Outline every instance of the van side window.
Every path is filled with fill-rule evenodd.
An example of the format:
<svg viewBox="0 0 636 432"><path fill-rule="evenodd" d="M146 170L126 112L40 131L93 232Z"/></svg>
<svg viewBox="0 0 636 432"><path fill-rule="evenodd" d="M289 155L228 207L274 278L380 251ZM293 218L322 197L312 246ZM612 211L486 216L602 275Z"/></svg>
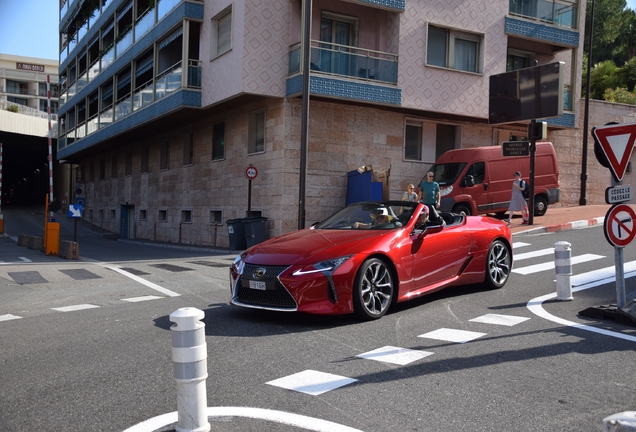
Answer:
<svg viewBox="0 0 636 432"><path fill-rule="evenodd" d="M484 181L485 175L485 163L483 162L478 162L471 165L467 172L467 175L472 175L474 178L474 183L476 184L480 184Z"/></svg>

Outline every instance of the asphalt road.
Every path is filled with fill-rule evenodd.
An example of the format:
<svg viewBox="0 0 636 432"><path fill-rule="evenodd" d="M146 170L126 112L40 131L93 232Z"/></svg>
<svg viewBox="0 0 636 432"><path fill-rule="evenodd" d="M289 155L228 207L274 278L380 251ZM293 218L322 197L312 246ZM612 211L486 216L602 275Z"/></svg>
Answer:
<svg viewBox="0 0 636 432"><path fill-rule="evenodd" d="M635 360L636 328L605 320L593 320L576 315L581 307L615 300L615 283L609 282L574 293L574 302L545 301L542 307L555 316L629 337L624 339L555 322L535 314L527 306L530 301L555 291L554 271L530 267L553 261L553 254L539 253L561 240L572 243L572 257L584 256L572 267L579 278L614 264L614 252L598 227L548 234L515 236L515 271L503 290L485 290L479 286L453 288L395 307L379 321L360 322L349 316L325 317L246 310L230 306L227 268L234 255L200 250L180 249L111 240L85 229L78 230L81 261L69 261L17 246L11 238L23 233L35 235L44 216L36 211L13 213L4 209L6 237L0 239L0 431L122 431L154 417L177 411L176 392L171 360L170 314L183 306L203 309L208 355L207 404L222 413L210 419L214 431L296 431L304 428L281 422L243 418L239 414L257 408L314 418L312 430L322 430L320 420L361 431L600 431L603 417L636 408ZM341 386L330 390L326 374L337 375ZM636 260L633 246L624 249L625 263ZM636 289L631 278L626 279L630 297ZM72 224L62 220L63 239ZM172 430L172 424L147 430Z"/></svg>

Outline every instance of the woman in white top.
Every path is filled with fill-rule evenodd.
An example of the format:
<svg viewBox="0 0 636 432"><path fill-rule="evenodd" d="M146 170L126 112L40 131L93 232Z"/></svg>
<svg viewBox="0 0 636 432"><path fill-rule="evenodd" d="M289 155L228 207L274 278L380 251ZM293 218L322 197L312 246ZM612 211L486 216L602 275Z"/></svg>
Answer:
<svg viewBox="0 0 636 432"><path fill-rule="evenodd" d="M402 201L417 202L417 193L414 192L414 186L413 184L409 184L407 188L407 191L403 193Z"/></svg>

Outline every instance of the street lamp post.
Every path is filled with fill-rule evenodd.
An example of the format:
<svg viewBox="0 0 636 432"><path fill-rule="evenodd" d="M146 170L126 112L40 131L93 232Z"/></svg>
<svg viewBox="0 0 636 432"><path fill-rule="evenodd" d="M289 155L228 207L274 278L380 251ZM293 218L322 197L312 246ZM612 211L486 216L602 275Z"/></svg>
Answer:
<svg viewBox="0 0 636 432"><path fill-rule="evenodd" d="M592 47L594 27L594 14L595 0L592 0L590 20L590 27L588 47L588 55L586 79L586 93L585 104L583 145L582 154L581 181L579 205L583 206L586 205L586 191L587 169L588 139L589 105L591 83L590 75L592 64Z"/></svg>

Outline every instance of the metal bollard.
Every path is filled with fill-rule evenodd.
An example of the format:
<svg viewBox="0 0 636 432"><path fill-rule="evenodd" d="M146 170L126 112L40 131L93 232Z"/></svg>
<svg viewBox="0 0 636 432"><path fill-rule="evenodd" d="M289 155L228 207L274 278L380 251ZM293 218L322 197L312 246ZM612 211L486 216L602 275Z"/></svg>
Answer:
<svg viewBox="0 0 636 432"><path fill-rule="evenodd" d="M625 411L627 412L618 413L607 417L603 419L603 432L632 432L636 431L636 412L632 411Z"/></svg>
<svg viewBox="0 0 636 432"><path fill-rule="evenodd" d="M572 273L571 258L571 244L565 241L555 242L555 266L557 290L557 301L569 301L573 300L572 294L571 277Z"/></svg>
<svg viewBox="0 0 636 432"><path fill-rule="evenodd" d="M172 356L174 375L177 387L178 426L174 429L178 432L208 432L211 428L207 415L207 393L206 389L207 369L207 345L205 339L205 324L200 321L204 318L204 312L195 308L186 307L178 309L169 316L170 321L176 323L171 326L172 344Z"/></svg>

